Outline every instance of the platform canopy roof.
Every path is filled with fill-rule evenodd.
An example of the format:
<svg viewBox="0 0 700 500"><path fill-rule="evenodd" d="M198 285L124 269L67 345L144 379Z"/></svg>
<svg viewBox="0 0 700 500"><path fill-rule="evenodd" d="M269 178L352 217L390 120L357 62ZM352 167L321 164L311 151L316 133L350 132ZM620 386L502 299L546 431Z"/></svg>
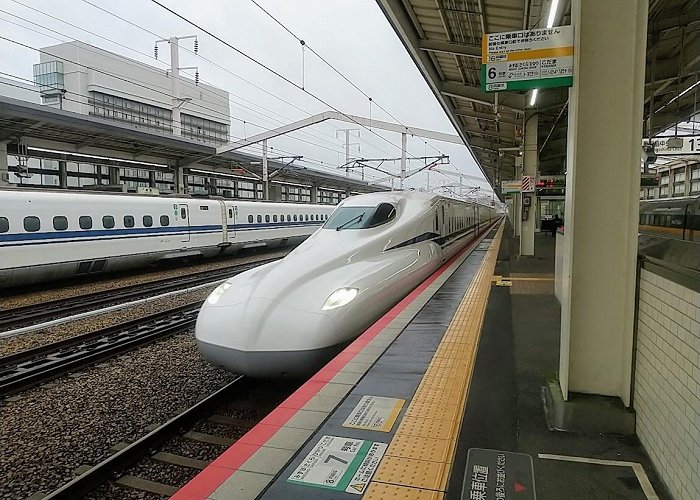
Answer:
<svg viewBox="0 0 700 500"><path fill-rule="evenodd" d="M168 134L155 132L97 117L70 112L0 96L0 141L7 142L9 154L16 154L18 142L36 149L29 152L33 156L86 163L91 163L87 156L105 157L98 162L104 165L171 171L178 166L210 172L215 175L226 176L239 172L241 167L257 175L261 175L261 158L252 155L236 152L228 152L218 155L214 145ZM307 168L294 164L287 166L283 163L270 160L269 165L271 173L280 168L285 167L274 179L281 182L314 184L318 186L364 193L388 189L381 186L371 186L366 182L336 174Z"/></svg>
<svg viewBox="0 0 700 500"><path fill-rule="evenodd" d="M519 178L520 173L515 171L516 151L509 149L519 147L522 141L524 112L529 109L525 92L499 92L497 107L495 94L481 92L481 34L528 29L545 25L551 0L376 0L458 132L468 145L488 180ZM696 106L698 88L682 93L697 82L700 68L700 0L650 0L647 51L647 63L645 97L645 135L654 135L691 116ZM540 150L540 174L562 174L565 170L568 89L540 89L535 109L539 112L538 146ZM570 24L571 0L559 0L557 25Z"/></svg>

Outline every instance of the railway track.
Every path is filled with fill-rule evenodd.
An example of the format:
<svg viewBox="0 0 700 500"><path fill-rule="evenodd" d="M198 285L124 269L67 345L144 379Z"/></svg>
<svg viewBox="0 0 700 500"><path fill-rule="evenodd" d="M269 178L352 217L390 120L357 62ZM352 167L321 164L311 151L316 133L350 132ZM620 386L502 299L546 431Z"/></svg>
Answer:
<svg viewBox="0 0 700 500"><path fill-rule="evenodd" d="M112 455L93 467L83 466L75 472L80 475L43 498L49 500L87 498L119 498L122 489L136 490L165 497L172 495L189 480L265 416L297 387L287 383L281 387L273 387L271 382L252 381L238 375L233 381L161 425L155 427L146 435L131 443L121 443L112 449ZM172 449L174 441L187 441L190 447L204 447L207 458L192 458L194 452L180 453L165 450ZM178 469L167 483L155 474L150 473L155 463ZM207 432L202 432L201 427L207 428ZM211 430L219 427L219 432Z"/></svg>
<svg viewBox="0 0 700 500"><path fill-rule="evenodd" d="M100 362L125 352L193 327L200 304L196 303L144 317L95 331L0 358L0 397L8 396L53 379L65 374Z"/></svg>
<svg viewBox="0 0 700 500"><path fill-rule="evenodd" d="M67 317L117 304L130 302L174 291L190 288L230 277L260 265L278 260L278 258L271 258L222 269L207 271L184 277L172 278L114 289L107 292L102 291L90 293L74 297L4 310L0 310L0 334L29 325L37 324L63 317Z"/></svg>

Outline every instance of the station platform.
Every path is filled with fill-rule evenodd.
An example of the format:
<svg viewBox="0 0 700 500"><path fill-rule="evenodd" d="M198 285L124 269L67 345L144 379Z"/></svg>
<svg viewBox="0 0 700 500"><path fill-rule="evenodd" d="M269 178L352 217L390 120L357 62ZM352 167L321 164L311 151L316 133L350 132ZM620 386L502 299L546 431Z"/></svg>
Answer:
<svg viewBox="0 0 700 500"><path fill-rule="evenodd" d="M557 432L548 428L542 397L543 386L557 375L559 344L559 306L554 294L554 239L541 232L536 239L536 258L515 259L510 227L503 220L443 266L380 319L173 497L180 500L267 499L484 499L670 499L635 436Z"/></svg>

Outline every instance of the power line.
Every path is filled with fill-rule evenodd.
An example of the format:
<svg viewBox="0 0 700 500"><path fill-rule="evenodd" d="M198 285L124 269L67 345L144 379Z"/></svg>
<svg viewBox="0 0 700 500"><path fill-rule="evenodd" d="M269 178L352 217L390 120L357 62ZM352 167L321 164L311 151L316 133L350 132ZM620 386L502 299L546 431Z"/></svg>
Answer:
<svg viewBox="0 0 700 500"><path fill-rule="evenodd" d="M206 29L170 8L164 5L157 0L150 0L150 1L206 34L228 47L240 55L269 72L313 98L324 105L347 117L351 121L364 128L370 132L401 151L401 146L396 145L391 141L373 131L370 127L365 126L351 118L351 117L323 99L315 94L307 90L282 74L256 59L250 55Z"/></svg>
<svg viewBox="0 0 700 500"><path fill-rule="evenodd" d="M308 43L293 32L283 23L262 6L255 0L250 1L294 38L306 48L307 48L317 57L337 74L375 105L384 112L396 122L410 130L410 128L405 125L390 112L382 106L368 94L364 91L331 63L308 44ZM423 139L424 144L425 144L441 154L443 153Z"/></svg>
<svg viewBox="0 0 700 500"><path fill-rule="evenodd" d="M269 91L236 73L208 58L200 54L196 54L187 47L179 46L184 50L213 65L272 97L310 116L314 115L304 109L272 92ZM167 38L144 27L112 12L88 0L81 0L85 3L134 27L161 39ZM288 123L295 120L275 112L258 105L262 109L273 113L283 117ZM374 149L383 153L384 151L368 141L361 139L368 145ZM299 133L304 133L313 137L314 135L307 131L299 131ZM328 133L318 132L333 139L336 139ZM239 98L248 102L253 103L239 96ZM318 137L319 140L324 140Z"/></svg>
<svg viewBox="0 0 700 500"><path fill-rule="evenodd" d="M165 88L155 85L153 88L144 82L137 80L131 80L124 78L112 73L88 66L66 58L60 58L66 61L81 67L95 71L128 83L168 96L170 96L169 92L158 90ZM269 130L268 128L254 122L245 120L231 115L224 115L217 111L198 103L193 102L189 104L216 114L205 113L201 111L197 111L200 115L217 120L220 120L225 117L244 123L253 125L263 130ZM302 142L340 154L339 150L331 148L288 134L290 139ZM40 53L53 56L51 53L25 44L21 42L0 36L0 38ZM31 21L26 21L59 34L66 37L66 35ZM120 92L128 96L141 99L142 96L124 91ZM31 31L36 31L8 20L3 20L9 23ZM69 92L75 95L88 98L91 96L74 92ZM172 127L181 130L186 130L184 126L177 127L172 123ZM245 139L242 137L234 136L229 133L229 137L236 139ZM103 54L93 50L86 49L94 53ZM30 82L30 81L14 75L10 75ZM258 144L254 147L262 149ZM81 101L74 101L78 103L85 104ZM117 60L117 59L108 56L110 59ZM192 83L184 79L183 79L186 83ZM71 101L71 99L65 99Z"/></svg>

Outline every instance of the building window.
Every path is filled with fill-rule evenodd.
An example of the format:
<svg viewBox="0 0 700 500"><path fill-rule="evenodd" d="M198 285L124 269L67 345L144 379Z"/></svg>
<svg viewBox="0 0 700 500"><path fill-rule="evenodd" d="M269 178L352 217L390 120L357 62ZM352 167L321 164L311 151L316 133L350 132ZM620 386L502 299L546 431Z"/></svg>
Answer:
<svg viewBox="0 0 700 500"><path fill-rule="evenodd" d="M133 124L141 128L172 133L172 111L167 109L107 94L101 92L89 91L88 103L91 108L89 114L104 117L114 120Z"/></svg>

